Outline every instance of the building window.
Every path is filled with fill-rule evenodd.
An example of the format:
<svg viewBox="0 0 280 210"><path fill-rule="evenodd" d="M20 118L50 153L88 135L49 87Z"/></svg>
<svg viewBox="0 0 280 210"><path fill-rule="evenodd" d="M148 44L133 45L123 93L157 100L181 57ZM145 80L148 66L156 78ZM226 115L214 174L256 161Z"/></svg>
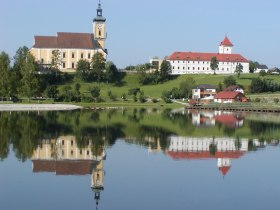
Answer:
<svg viewBox="0 0 280 210"><path fill-rule="evenodd" d="M175 69L174 65L173 68L174 69Z"/></svg>
<svg viewBox="0 0 280 210"><path fill-rule="evenodd" d="M71 146L73 146L73 140L71 140Z"/></svg>
<svg viewBox="0 0 280 210"><path fill-rule="evenodd" d="M193 70L195 70L195 67L193 67Z"/></svg>
<svg viewBox="0 0 280 210"><path fill-rule="evenodd" d="M82 150L80 150L80 155L82 155Z"/></svg>
<svg viewBox="0 0 280 210"><path fill-rule="evenodd" d="M72 64L72 68L76 67L75 66L73 62Z"/></svg>
<svg viewBox="0 0 280 210"><path fill-rule="evenodd" d="M203 69L204 70L205 70L204 66Z"/></svg>
<svg viewBox="0 0 280 210"><path fill-rule="evenodd" d="M185 67L183 67L183 70L185 70Z"/></svg>
<svg viewBox="0 0 280 210"><path fill-rule="evenodd" d="M65 67L65 63L63 61L62 65L64 69Z"/></svg>
<svg viewBox="0 0 280 210"><path fill-rule="evenodd" d="M180 70L180 67L178 67L178 70Z"/></svg>
<svg viewBox="0 0 280 210"><path fill-rule="evenodd" d="M73 156L73 150L71 150L71 156Z"/></svg>
<svg viewBox="0 0 280 210"><path fill-rule="evenodd" d="M88 53L88 59L90 59L91 55L92 54Z"/></svg>
<svg viewBox="0 0 280 210"><path fill-rule="evenodd" d="M101 30L99 30L99 36L101 36Z"/></svg>
<svg viewBox="0 0 280 210"><path fill-rule="evenodd" d="M191 67L188 67L188 71L190 68Z"/></svg>
<svg viewBox="0 0 280 210"><path fill-rule="evenodd" d="M62 140L62 145L64 145L64 140Z"/></svg>
<svg viewBox="0 0 280 210"><path fill-rule="evenodd" d="M200 67L198 67L198 70L200 70Z"/></svg>
<svg viewBox="0 0 280 210"><path fill-rule="evenodd" d="M89 155L89 150L87 150L87 155Z"/></svg>
<svg viewBox="0 0 280 210"><path fill-rule="evenodd" d="M83 53L81 53L81 59L83 59L84 55L83 57Z"/></svg>
<svg viewBox="0 0 280 210"><path fill-rule="evenodd" d="M66 54L67 53L63 52L63 58L66 58Z"/></svg>
<svg viewBox="0 0 280 210"><path fill-rule="evenodd" d="M72 58L75 58L75 53L72 53Z"/></svg>

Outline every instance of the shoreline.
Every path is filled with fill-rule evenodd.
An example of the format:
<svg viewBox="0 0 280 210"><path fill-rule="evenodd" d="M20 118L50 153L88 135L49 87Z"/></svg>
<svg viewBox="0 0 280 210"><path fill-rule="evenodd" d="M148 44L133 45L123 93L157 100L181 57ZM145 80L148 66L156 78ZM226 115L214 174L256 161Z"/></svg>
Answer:
<svg viewBox="0 0 280 210"><path fill-rule="evenodd" d="M5 111L57 111L70 110L81 109L84 107L75 105L67 104L0 104L0 112Z"/></svg>

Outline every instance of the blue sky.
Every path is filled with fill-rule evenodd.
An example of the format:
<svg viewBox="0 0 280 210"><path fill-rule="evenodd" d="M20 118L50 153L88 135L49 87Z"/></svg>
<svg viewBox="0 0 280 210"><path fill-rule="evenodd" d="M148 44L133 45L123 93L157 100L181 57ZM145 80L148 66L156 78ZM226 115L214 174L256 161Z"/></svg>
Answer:
<svg viewBox="0 0 280 210"><path fill-rule="evenodd" d="M270 67L280 66L280 22L280 1L276 0L257 1L253 0L176 0L169 1L164 0L101 0L104 15L107 19L107 28L108 38L105 46L109 51L108 59L113 61L120 68L130 65L148 62L150 58L157 56L162 57L169 55L175 51L214 52L218 52L218 46L226 34L234 45L234 53L238 53L251 60L266 64ZM31 48L34 35L56 35L56 32L79 32L92 33L92 20L96 15L97 0L51 0L47 1L29 0L1 0L0 15L0 51L4 51L13 56L18 48L25 45Z"/></svg>

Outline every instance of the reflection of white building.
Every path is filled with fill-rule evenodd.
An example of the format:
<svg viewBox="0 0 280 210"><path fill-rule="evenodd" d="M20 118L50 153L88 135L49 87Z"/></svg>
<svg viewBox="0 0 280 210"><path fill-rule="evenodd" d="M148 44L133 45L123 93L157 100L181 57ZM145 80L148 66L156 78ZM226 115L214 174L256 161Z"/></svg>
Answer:
<svg viewBox="0 0 280 210"><path fill-rule="evenodd" d="M234 128L243 126L243 121L244 121L242 116L239 116L231 112L213 111L205 111L189 110L189 113L192 114L192 124L198 126L214 126L218 123L222 124L228 127Z"/></svg>
<svg viewBox="0 0 280 210"><path fill-rule="evenodd" d="M167 149L167 154L174 159L186 159L190 160L195 159L217 159L217 165L222 174L226 175L231 166L231 159L238 159L248 151L248 139L240 139L238 142L236 139L227 137L219 138L204 137L204 138L187 137L171 136L168 151ZM215 150L214 152L210 150L214 145Z"/></svg>

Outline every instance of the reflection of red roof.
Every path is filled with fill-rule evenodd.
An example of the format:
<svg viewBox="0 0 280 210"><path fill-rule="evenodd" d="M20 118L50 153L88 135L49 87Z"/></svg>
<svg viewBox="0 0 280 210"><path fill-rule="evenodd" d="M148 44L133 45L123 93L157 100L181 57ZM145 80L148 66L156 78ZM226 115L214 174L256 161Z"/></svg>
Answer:
<svg viewBox="0 0 280 210"><path fill-rule="evenodd" d="M213 98L218 99L236 99L239 95L241 98L245 96L242 94L243 93L233 91L229 92L231 91L224 91L220 92Z"/></svg>
<svg viewBox="0 0 280 210"><path fill-rule="evenodd" d="M230 168L230 166L222 166L224 167L219 167L219 169L223 175L224 176L227 174Z"/></svg>
<svg viewBox="0 0 280 210"><path fill-rule="evenodd" d="M189 52L174 52L174 53L170 55L167 59L168 60L178 60L197 61L211 61L212 56L213 57L216 57L218 62L248 62L248 60L239 54L227 54L211 53L207 53Z"/></svg>
<svg viewBox="0 0 280 210"><path fill-rule="evenodd" d="M94 161L92 160L72 160L74 161L68 160L59 161L49 160L32 160L33 164L33 172L54 172L58 175L82 175L91 174Z"/></svg>
<svg viewBox="0 0 280 210"><path fill-rule="evenodd" d="M233 45L230 40L229 40L227 36L226 35L224 39L220 44L220 46L228 46L232 47Z"/></svg>
<svg viewBox="0 0 280 210"><path fill-rule="evenodd" d="M225 115L218 115L214 116L214 119L219 122L227 126L232 127L236 127L236 124L238 121L239 120L232 115L228 114L223 114Z"/></svg>
<svg viewBox="0 0 280 210"><path fill-rule="evenodd" d="M240 151L234 151L216 152L215 155L210 154L210 152L208 151L191 152L183 151L182 152L178 151L168 151L166 152L171 158L176 159L209 159L226 158L237 159L244 155L244 152Z"/></svg>

